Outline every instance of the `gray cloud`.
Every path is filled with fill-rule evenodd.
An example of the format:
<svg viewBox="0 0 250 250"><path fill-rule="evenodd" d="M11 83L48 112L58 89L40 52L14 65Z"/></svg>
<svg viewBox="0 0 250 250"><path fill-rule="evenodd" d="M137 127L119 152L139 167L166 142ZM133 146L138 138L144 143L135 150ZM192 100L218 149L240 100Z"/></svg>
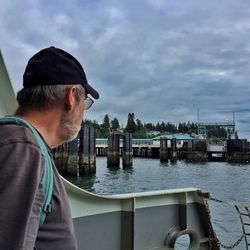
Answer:
<svg viewBox="0 0 250 250"><path fill-rule="evenodd" d="M128 112L132 112L144 122L171 121L169 122L197 121L197 109L200 108L201 119L205 121L223 121L235 111L237 128L241 136L250 138L250 132L248 128L249 118L249 112L248 108L250 96L249 80L250 65L249 61L250 49L249 41L250 35L250 2L242 0L235 1L229 0L216 1L194 0L184 1L178 0L116 1L112 0L86 1L75 0L71 1L21 1L3 1L0 12L0 25L1 39L0 46L4 55L15 90L21 89L22 73L28 58L39 49L52 45L60 47L75 55L84 66L89 80L100 91L101 97L86 117L101 121L105 113L109 113L111 117L118 117L125 125Z"/></svg>

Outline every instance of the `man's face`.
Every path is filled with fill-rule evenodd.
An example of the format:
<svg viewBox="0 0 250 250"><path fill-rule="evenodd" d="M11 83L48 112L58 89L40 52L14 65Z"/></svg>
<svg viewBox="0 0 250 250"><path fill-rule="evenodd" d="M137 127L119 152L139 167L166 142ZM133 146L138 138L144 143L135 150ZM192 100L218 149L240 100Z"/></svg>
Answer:
<svg viewBox="0 0 250 250"><path fill-rule="evenodd" d="M66 142L66 141L70 141L76 138L81 128L81 124L83 120L84 116L85 100L85 93L80 95L80 98L74 97L75 101L71 110L65 113L61 119L61 126L62 130L60 134L61 134L61 139Z"/></svg>

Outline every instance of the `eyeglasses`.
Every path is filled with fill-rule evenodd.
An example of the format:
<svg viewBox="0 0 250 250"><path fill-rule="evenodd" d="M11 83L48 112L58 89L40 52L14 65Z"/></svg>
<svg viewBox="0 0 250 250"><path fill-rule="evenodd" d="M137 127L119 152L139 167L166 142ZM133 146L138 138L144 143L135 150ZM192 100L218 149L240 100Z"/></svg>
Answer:
<svg viewBox="0 0 250 250"><path fill-rule="evenodd" d="M87 110L91 107L94 102L94 100L87 96L86 96L85 100L83 101L85 101L85 105L84 109Z"/></svg>
<svg viewBox="0 0 250 250"><path fill-rule="evenodd" d="M86 91L79 90L81 89L77 88L76 89L78 96L79 99L81 97L79 96L83 96L85 97L84 102L84 109L87 110L93 105L94 101L93 99L92 99L88 96L87 95L85 92Z"/></svg>

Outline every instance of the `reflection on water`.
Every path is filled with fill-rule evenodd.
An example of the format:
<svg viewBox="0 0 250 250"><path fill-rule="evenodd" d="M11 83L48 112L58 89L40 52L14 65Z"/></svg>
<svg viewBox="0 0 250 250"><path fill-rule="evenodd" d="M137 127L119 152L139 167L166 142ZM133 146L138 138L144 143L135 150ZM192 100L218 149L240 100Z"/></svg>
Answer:
<svg viewBox="0 0 250 250"><path fill-rule="evenodd" d="M134 158L133 168L123 169L122 167L113 169L106 168L106 157L97 157L97 173L93 176L75 177L67 178L80 187L89 191L99 194L111 194L137 192L155 190L190 187L194 187L201 188L209 192L214 196L220 199L225 200L243 202L250 202L250 193L248 190L250 186L249 182L250 172L250 165L234 164L230 164L223 162L191 163L187 163L183 161L179 161L174 164L166 163L162 163L157 159Z"/></svg>
<svg viewBox="0 0 250 250"><path fill-rule="evenodd" d="M108 194L129 193L156 190L191 187L200 188L210 192L211 196L215 197L222 200L234 202L250 203L250 194L249 190L250 186L250 165L236 164L230 164L223 162L191 163L187 163L183 161L179 161L174 164L166 163L162 163L157 159L133 158L133 168L125 169L121 168L111 169L106 168L106 157L97 158L97 170L96 175L92 176L68 178L73 183L86 190L99 194ZM241 234L241 225L237 214L233 206L212 202L210 202L212 221L218 236L226 244L230 244L237 240ZM243 242L235 249L245 249Z"/></svg>

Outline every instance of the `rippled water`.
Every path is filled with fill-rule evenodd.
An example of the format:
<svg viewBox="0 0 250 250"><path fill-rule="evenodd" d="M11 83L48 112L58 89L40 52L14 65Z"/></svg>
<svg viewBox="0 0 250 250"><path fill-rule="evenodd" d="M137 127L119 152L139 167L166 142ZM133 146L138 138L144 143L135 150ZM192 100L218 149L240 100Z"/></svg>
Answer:
<svg viewBox="0 0 250 250"><path fill-rule="evenodd" d="M246 203L250 204L250 165L236 164L230 164L223 162L211 162L199 164L187 163L183 161L179 161L175 164L163 164L157 159L133 158L133 167L130 169L123 169L122 167L115 169L108 169L106 165L106 157L101 157L97 159L97 171L95 175L91 176L70 178L69 180L84 189L99 194L114 194L140 192L146 191L167 189L193 187L202 189L210 192L211 196L215 197L222 200L234 203ZM210 202L211 211L213 224L218 237L226 244L230 244L237 240L240 236L242 231L240 221L236 212L233 206L214 202ZM236 249L246 249L243 241Z"/></svg>

